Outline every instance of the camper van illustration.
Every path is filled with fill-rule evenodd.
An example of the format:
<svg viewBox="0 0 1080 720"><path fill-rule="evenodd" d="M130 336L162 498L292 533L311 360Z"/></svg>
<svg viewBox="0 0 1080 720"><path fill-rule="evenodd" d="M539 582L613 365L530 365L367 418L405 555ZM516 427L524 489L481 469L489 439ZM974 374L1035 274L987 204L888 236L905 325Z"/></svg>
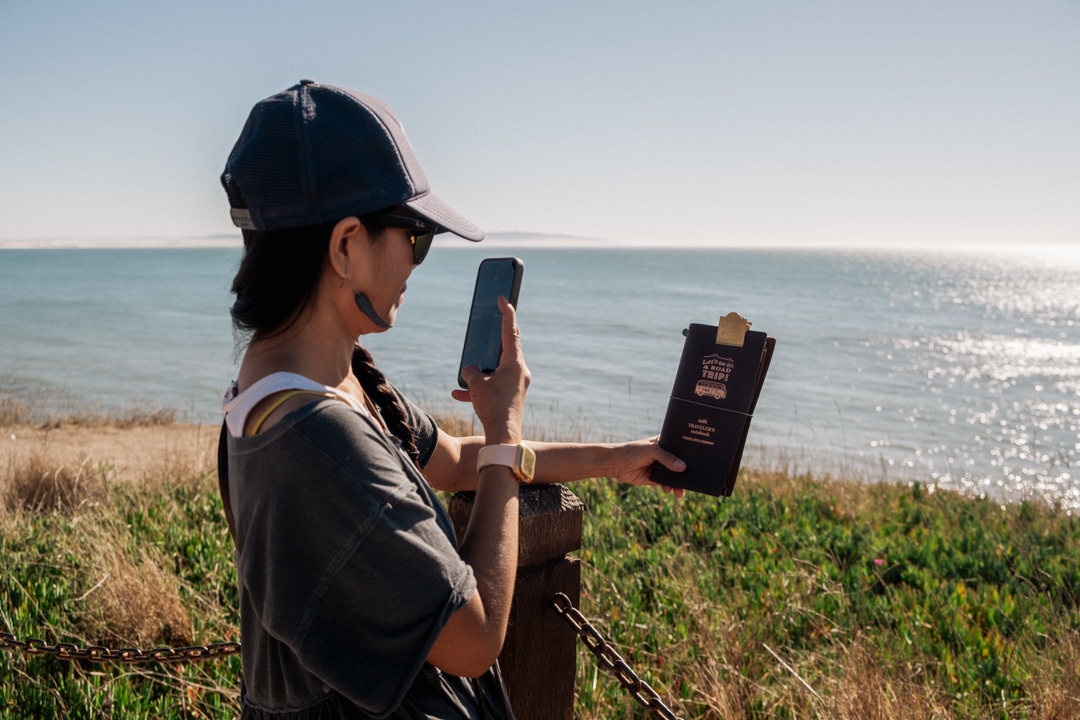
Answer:
<svg viewBox="0 0 1080 720"><path fill-rule="evenodd" d="M705 380L701 380L697 382L694 394L700 397L705 396L710 396L719 399L725 399L727 394L726 385L722 383Z"/></svg>

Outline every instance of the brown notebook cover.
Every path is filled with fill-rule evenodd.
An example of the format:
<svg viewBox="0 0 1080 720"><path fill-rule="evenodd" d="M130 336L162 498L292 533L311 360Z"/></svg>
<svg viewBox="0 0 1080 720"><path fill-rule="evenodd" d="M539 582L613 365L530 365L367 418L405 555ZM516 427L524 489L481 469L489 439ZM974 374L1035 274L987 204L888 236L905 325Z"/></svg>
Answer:
<svg viewBox="0 0 1080 720"><path fill-rule="evenodd" d="M691 324L687 331L683 350L659 440L661 446L686 462L688 468L681 473L671 471L654 462L650 478L657 483L716 496L730 497L737 477L750 423L772 356L775 340L762 332L746 331L742 347L717 343L717 326Z"/></svg>

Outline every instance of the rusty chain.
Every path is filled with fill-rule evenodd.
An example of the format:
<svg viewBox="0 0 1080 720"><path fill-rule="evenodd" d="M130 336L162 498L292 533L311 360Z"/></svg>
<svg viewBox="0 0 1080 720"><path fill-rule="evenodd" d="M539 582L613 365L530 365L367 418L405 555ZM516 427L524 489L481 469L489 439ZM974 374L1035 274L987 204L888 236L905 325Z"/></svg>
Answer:
<svg viewBox="0 0 1080 720"><path fill-rule="evenodd" d="M147 650L131 647L112 650L103 646L92 646L82 649L70 642L51 645L38 638L28 638L23 642L11 633L0 633L0 648L29 655L52 655L61 660L88 660L92 662L118 661L127 664L158 662L200 661L237 654L241 651L241 644L234 642L214 643L206 646L160 647ZM562 616L604 667L611 672L637 702L657 716L666 720L682 720L670 710L653 688L632 670L621 655L607 642L599 632L574 606L566 594L558 593L551 599L551 607Z"/></svg>
<svg viewBox="0 0 1080 720"><path fill-rule="evenodd" d="M551 600L551 607L565 619L585 645L598 659L605 668L610 671L636 701L657 716L666 720L683 720L672 712L652 687L638 677L621 656L603 637L595 627L574 607L567 595L558 592Z"/></svg>
<svg viewBox="0 0 1080 720"><path fill-rule="evenodd" d="M8 633L0 633L0 648L29 655L52 655L62 660L88 660L92 662L117 661L128 664L155 662L166 663L171 662L200 661L238 654L242 644L234 642L215 643L204 646L192 646L176 648L164 647L145 649L130 647L114 650L101 646L90 646L82 650L76 644L64 643L50 645L38 638L28 638L24 641L18 640L15 635Z"/></svg>

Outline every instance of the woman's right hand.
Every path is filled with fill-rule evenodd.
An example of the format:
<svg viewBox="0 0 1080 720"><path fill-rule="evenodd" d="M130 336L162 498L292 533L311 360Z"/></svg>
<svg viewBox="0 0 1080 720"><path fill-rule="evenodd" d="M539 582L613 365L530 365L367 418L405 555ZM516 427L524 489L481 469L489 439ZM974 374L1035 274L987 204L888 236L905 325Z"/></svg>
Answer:
<svg viewBox="0 0 1080 720"><path fill-rule="evenodd" d="M427 659L434 666L451 674L476 677L489 669L501 652L506 634L518 560L519 482L507 466L493 465L478 474L475 498L466 531L459 547L460 556L472 568L476 581L476 589L468 603L453 613L442 630ZM514 308L504 297L499 297L499 307L502 313L502 353L497 369L488 376L475 366L468 366L460 372L469 390L453 390L453 398L471 403L485 430L487 444L520 444L524 399L531 377L523 358Z"/></svg>
<svg viewBox="0 0 1080 720"><path fill-rule="evenodd" d="M484 428L487 444L519 444L522 440L522 423L525 393L531 380L531 374L525 363L520 342L515 309L505 297L500 296L498 302L502 315L502 354L497 369L488 376L473 364L462 369L461 374L468 386L468 390L453 389L452 396L457 400L471 403Z"/></svg>

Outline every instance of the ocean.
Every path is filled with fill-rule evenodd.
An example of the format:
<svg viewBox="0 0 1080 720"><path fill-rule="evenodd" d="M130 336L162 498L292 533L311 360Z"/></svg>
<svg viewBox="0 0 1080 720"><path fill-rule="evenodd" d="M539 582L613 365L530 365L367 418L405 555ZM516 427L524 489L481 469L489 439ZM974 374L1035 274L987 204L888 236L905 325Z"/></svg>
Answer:
<svg viewBox="0 0 1080 720"><path fill-rule="evenodd" d="M751 462L822 473L844 472L869 479L907 480L1007 500L1034 497L1080 509L1080 479L1072 476L1080 454L1080 255L1072 250L913 251L703 250L442 247L437 245L413 274L394 330L363 339L391 380L433 413L464 409L451 400L476 269L482 257L516 255L526 263L519 305L523 348L533 376L527 407L527 427L537 437L618 440L649 436L660 429L687 323L714 323L722 315L735 310L777 339L776 353L750 430ZM235 372L237 350L228 319L229 283L240 258L237 248L163 249L0 250L0 391L44 404L106 409L172 407L184 421L220 423L219 397Z"/></svg>

